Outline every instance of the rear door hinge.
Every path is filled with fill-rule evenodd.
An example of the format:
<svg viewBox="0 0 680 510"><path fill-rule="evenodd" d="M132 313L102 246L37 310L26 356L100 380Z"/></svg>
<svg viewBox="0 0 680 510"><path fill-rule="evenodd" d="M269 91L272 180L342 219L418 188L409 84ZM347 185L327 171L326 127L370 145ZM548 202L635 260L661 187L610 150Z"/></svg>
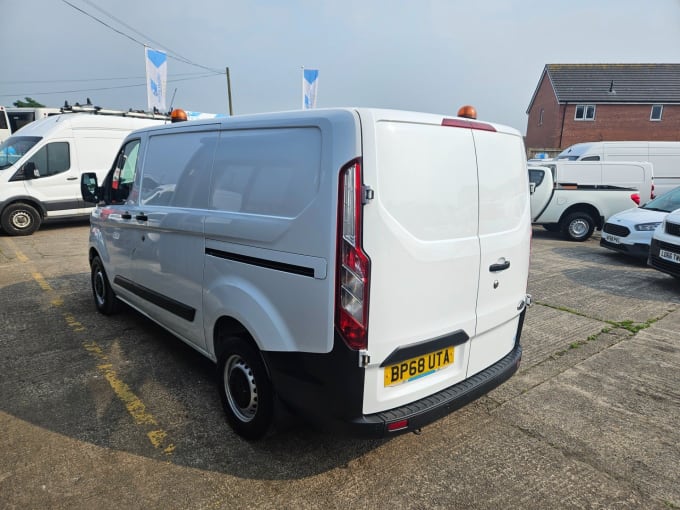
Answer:
<svg viewBox="0 0 680 510"><path fill-rule="evenodd" d="M363 368L367 367L370 363L370 356L366 350L360 350L359 353L359 367Z"/></svg>
<svg viewBox="0 0 680 510"><path fill-rule="evenodd" d="M361 192L362 200L362 205L364 205L370 201L374 199L374 191L371 187L366 185L362 185L362 194Z"/></svg>

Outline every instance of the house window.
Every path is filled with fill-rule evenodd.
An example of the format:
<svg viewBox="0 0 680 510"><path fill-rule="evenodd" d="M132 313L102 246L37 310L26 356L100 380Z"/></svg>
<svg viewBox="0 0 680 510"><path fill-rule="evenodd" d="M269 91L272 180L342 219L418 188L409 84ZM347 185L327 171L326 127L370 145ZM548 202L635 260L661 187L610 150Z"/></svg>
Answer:
<svg viewBox="0 0 680 510"><path fill-rule="evenodd" d="M541 126L543 123L544 109L542 108L540 109L538 125Z"/></svg>
<svg viewBox="0 0 680 510"><path fill-rule="evenodd" d="M595 117L595 105L577 105L575 111L575 120L580 121L594 121Z"/></svg>
<svg viewBox="0 0 680 510"><path fill-rule="evenodd" d="M663 105L653 105L651 111L650 120L653 121L661 121L662 117L663 109Z"/></svg>

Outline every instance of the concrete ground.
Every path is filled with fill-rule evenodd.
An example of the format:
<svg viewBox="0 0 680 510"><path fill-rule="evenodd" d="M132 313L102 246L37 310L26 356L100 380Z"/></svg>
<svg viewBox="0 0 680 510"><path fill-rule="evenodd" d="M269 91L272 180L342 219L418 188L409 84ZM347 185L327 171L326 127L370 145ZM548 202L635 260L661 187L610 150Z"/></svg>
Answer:
<svg viewBox="0 0 680 510"><path fill-rule="evenodd" d="M680 281L599 247L597 236L584 243L570 243L537 227L534 232L529 290L536 302L528 313L523 335L524 359L518 374L483 398L414 434L381 441L367 441L329 435L294 421L257 444L241 440L226 426L213 380L212 364L129 308L108 319L94 312L86 257L88 224L79 222L44 227L31 237L0 239L0 509L179 508L206 509L237 508L522 508L680 508Z"/></svg>

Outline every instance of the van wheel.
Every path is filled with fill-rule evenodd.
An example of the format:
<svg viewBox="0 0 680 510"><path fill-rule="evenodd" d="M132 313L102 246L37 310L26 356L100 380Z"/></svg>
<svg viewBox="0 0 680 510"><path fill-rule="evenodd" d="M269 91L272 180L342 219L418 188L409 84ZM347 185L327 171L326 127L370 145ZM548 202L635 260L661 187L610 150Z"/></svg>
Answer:
<svg viewBox="0 0 680 510"><path fill-rule="evenodd" d="M91 283L95 305L98 311L105 315L110 315L114 313L119 309L120 303L116 297L110 285L102 262L99 256L95 256L91 263Z"/></svg>
<svg viewBox="0 0 680 510"><path fill-rule="evenodd" d="M32 206L25 203L19 202L7 206L2 213L0 220L3 229L8 235L18 236L29 235L35 232L39 227L41 223L41 217L37 210Z"/></svg>
<svg viewBox="0 0 680 510"><path fill-rule="evenodd" d="M263 438L273 421L273 389L267 373L265 365L260 353L242 338L234 336L225 340L222 351L218 361L218 382L220 395L227 419L234 431L245 439L252 440Z"/></svg>
<svg viewBox="0 0 680 510"><path fill-rule="evenodd" d="M590 238L595 228L595 222L589 214L582 212L577 212L569 214L561 223L562 232L569 240L581 242Z"/></svg>

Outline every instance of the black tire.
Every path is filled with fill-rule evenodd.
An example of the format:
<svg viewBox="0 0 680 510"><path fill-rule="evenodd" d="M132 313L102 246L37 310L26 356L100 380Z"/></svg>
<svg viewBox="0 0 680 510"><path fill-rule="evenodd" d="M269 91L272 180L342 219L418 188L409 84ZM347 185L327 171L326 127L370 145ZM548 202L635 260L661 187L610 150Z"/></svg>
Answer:
<svg viewBox="0 0 680 510"><path fill-rule="evenodd" d="M40 226L41 222L41 217L37 210L31 205L22 202L18 202L9 205L3 210L0 222L4 231L8 234L14 236L21 236L30 235L36 231Z"/></svg>
<svg viewBox="0 0 680 510"><path fill-rule="evenodd" d="M274 415L274 406L273 389L263 360L258 350L241 337L234 336L226 339L222 346L222 350L218 360L218 386L221 399L226 415L227 421L236 433L247 440L254 440L262 438L267 432L272 424Z"/></svg>
<svg viewBox="0 0 680 510"><path fill-rule="evenodd" d="M105 315L111 315L118 311L120 304L111 287L102 262L98 255L91 260L91 283L95 305L98 311Z"/></svg>
<svg viewBox="0 0 680 510"><path fill-rule="evenodd" d="M568 215L561 223L561 229L564 236L570 240L580 242L585 241L590 238L595 228L595 221L588 213L582 212L576 212Z"/></svg>
<svg viewBox="0 0 680 510"><path fill-rule="evenodd" d="M561 228L559 224L555 223L549 223L551 224L546 224L542 225L545 230L549 232L554 233L560 232Z"/></svg>

